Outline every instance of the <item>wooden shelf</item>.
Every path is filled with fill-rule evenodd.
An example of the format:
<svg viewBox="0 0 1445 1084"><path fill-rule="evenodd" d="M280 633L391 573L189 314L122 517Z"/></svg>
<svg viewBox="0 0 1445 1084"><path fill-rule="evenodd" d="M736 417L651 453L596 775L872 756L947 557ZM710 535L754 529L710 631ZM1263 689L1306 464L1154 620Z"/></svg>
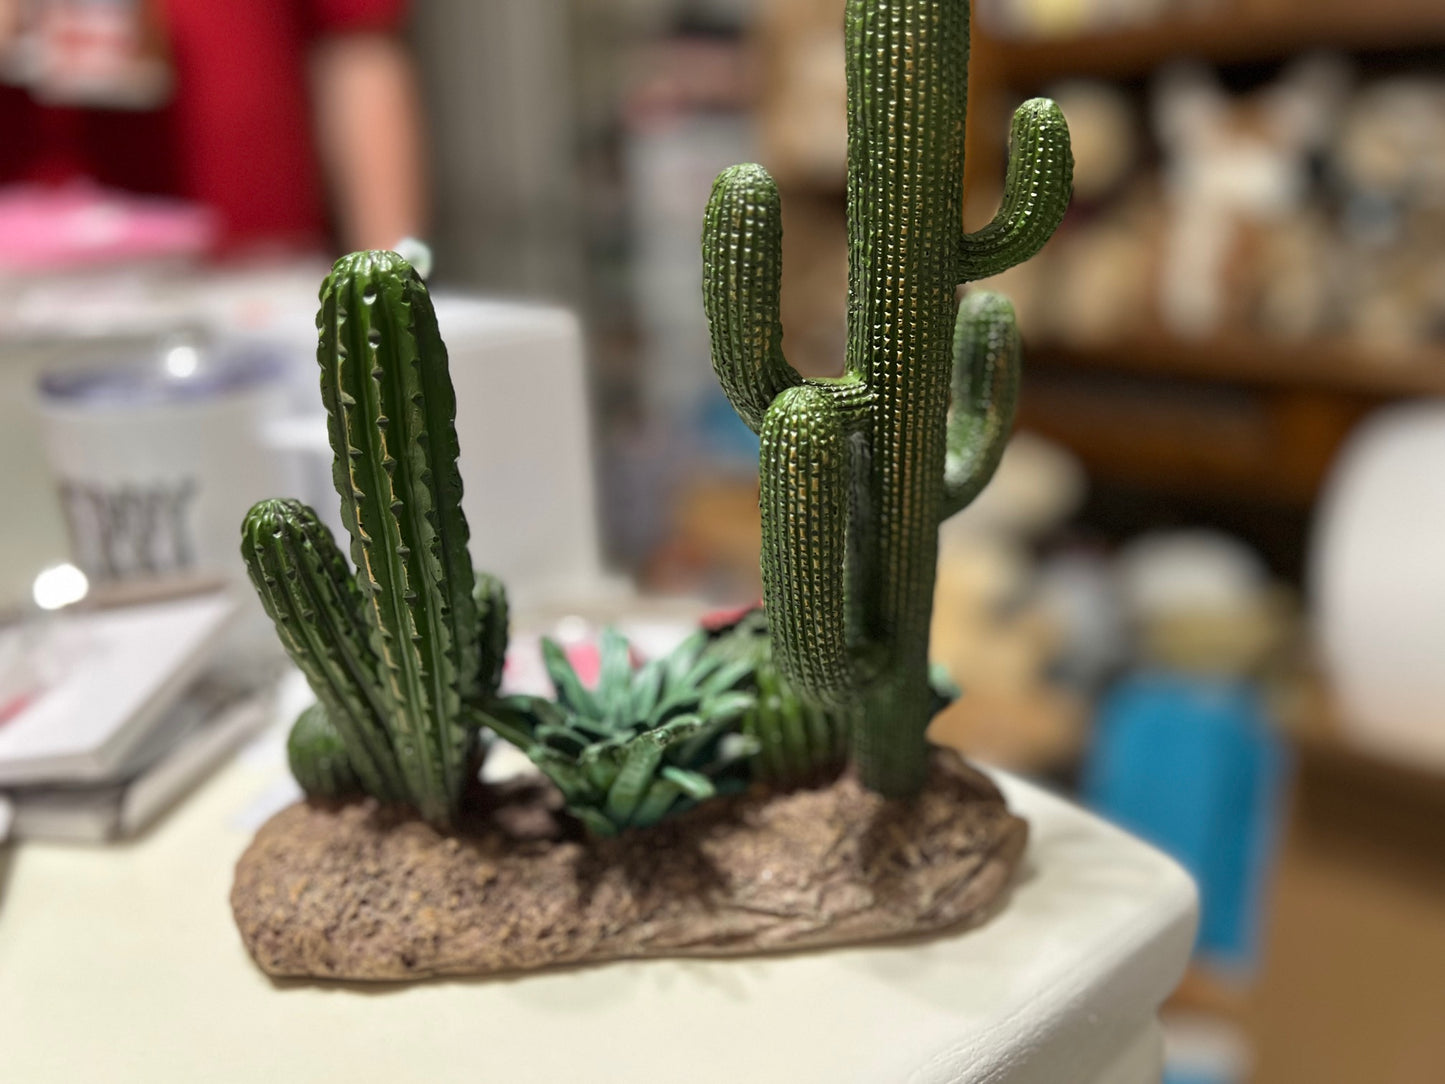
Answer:
<svg viewBox="0 0 1445 1084"><path fill-rule="evenodd" d="M976 55L985 59L992 79L1014 86L1030 86L1067 76L1135 77L1147 74L1163 61L1179 58L1193 58L1220 64L1276 59L1320 48L1359 51L1426 48L1445 44L1445 18L1433 0L1389 6L1357 5L1344 9L1267 16L1213 15L1198 18L1176 17L1143 26L1042 39L1006 38L976 27Z"/></svg>
<svg viewBox="0 0 1445 1084"><path fill-rule="evenodd" d="M1247 337L1221 337L1195 341L1152 335L1128 338L1105 346L1077 346L1054 342L1028 343L1024 363L1153 376L1348 393L1379 398L1445 395L1445 348L1427 348L1371 357L1365 348L1345 341L1277 342Z"/></svg>

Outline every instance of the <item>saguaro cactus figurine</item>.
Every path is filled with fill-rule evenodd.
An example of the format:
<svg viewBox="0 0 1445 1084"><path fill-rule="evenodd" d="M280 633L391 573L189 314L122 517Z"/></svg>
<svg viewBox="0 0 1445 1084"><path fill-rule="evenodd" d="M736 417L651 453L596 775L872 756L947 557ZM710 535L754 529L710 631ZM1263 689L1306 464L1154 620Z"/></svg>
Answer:
<svg viewBox="0 0 1445 1084"><path fill-rule="evenodd" d="M846 11L848 98L849 337L844 376L805 380L783 359L779 313L781 230L779 190L761 165L735 166L718 177L704 228L705 304L711 327L714 369L737 412L760 435L765 599L777 663L794 684L820 706L857 711L852 750L865 783L889 796L908 797L921 787L928 769L924 732L929 721L928 644L939 522L971 502L993 474L1009 430L1017 382L1018 351L1012 311L1004 300L984 296L956 303L958 285L998 273L1036 253L1059 224L1071 192L1072 161L1066 124L1056 104L1042 99L1025 102L1014 115L1004 200L996 220L975 234L962 231L962 179L969 29L968 0L848 0Z"/></svg>

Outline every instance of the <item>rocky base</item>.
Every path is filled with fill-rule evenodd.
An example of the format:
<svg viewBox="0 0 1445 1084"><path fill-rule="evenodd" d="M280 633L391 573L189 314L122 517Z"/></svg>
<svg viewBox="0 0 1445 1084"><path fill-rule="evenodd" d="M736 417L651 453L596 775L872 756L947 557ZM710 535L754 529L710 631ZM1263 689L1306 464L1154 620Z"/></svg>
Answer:
<svg viewBox="0 0 1445 1084"><path fill-rule="evenodd" d="M1010 814L993 782L949 753L940 755L926 792L908 806L886 802L847 775L826 788L779 794L760 791L710 803L662 825L609 840L562 839L552 791L532 783L495 796L486 817L469 836L451 837L369 802L336 807L298 803L264 825L238 864L231 902L244 942L262 969L273 976L382 981L491 974L621 958L746 955L863 942L963 928L986 919L998 902L1025 847L1027 823Z"/></svg>

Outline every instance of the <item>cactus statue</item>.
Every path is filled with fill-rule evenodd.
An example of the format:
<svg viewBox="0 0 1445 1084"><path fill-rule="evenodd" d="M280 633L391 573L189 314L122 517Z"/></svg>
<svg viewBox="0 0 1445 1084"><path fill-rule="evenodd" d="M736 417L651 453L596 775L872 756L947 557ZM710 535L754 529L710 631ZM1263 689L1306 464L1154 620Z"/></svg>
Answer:
<svg viewBox="0 0 1445 1084"><path fill-rule="evenodd" d="M939 523L971 502L993 474L1010 428L1018 375L1017 335L1008 303L988 296L957 303L959 285L996 274L1036 254L1060 222L1072 190L1072 160L1066 123L1055 103L1038 99L1023 103L1013 118L1004 200L995 221L974 234L962 228L963 143L969 41L968 0L847 0L849 282L847 367L840 378L804 379L783 359L780 315L781 223L778 187L761 165L742 165L724 171L715 184L704 225L704 304L710 324L714 369L735 410L760 437L764 593L775 658L781 671L814 705L854 713L853 755L864 783L890 797L912 797L925 781L928 759L924 733L930 718L928 645Z"/></svg>
<svg viewBox="0 0 1445 1084"><path fill-rule="evenodd" d="M383 801L406 801L436 826L452 825L474 756L477 731L465 721L464 704L485 701L496 693L506 646L507 604L501 584L471 568L454 422L456 406L446 355L426 287L408 264L393 252L363 252L340 259L321 289L318 357L342 515L352 539L353 577L335 543L311 510L293 501L263 501L252 509L243 528L243 550L253 582L290 655L310 681L360 789ZM320 739L321 721L303 715L293 742L300 781L343 778L315 767L318 757L336 758L335 744Z"/></svg>

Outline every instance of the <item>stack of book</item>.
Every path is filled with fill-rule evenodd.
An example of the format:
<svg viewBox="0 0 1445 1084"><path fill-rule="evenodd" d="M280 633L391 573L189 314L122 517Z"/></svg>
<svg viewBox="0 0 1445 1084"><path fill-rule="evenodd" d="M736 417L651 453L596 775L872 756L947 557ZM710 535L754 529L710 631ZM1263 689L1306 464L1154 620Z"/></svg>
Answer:
<svg viewBox="0 0 1445 1084"><path fill-rule="evenodd" d="M238 673L215 664L226 633L239 608L232 596L216 595L113 610L63 613L36 625L0 631L0 807L8 807L9 833L17 838L102 842L132 837L150 824L271 719L271 699Z"/></svg>

